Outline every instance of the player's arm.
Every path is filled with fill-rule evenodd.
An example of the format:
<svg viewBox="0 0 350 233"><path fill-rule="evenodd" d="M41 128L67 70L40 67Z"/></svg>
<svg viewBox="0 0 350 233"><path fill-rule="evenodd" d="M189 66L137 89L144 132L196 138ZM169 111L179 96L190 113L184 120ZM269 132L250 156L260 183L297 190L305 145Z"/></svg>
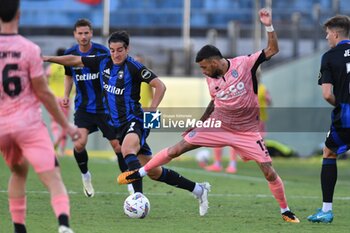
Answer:
<svg viewBox="0 0 350 233"><path fill-rule="evenodd" d="M324 99L329 103L334 106L336 106L336 102L335 97L332 90L333 90L333 85L330 83L323 83L322 86L322 94Z"/></svg>
<svg viewBox="0 0 350 233"><path fill-rule="evenodd" d="M63 107L69 107L70 95L73 85L73 80L72 76L66 75L65 74L64 85L64 97L62 103Z"/></svg>
<svg viewBox="0 0 350 233"><path fill-rule="evenodd" d="M267 46L264 50L265 55L267 59L271 58L271 57L279 52L278 44L277 35L273 28L272 23L272 15L271 10L264 8L259 11L259 15L261 23L264 25L267 31L267 37L268 35L267 42Z"/></svg>
<svg viewBox="0 0 350 233"><path fill-rule="evenodd" d="M205 111L200 119L201 121L205 121L210 115L214 110L214 102L215 101L211 100L208 105Z"/></svg>
<svg viewBox="0 0 350 233"><path fill-rule="evenodd" d="M66 119L66 118L60 109L56 101L56 99L54 95L47 85L47 81L45 77L41 75L41 77L32 78L31 81L32 87L34 92L37 97L43 104L49 113L52 115L56 122L57 122L61 125L63 129L67 130L68 134L72 137L73 140L77 140L79 137L79 133L76 127L70 124Z"/></svg>
<svg viewBox="0 0 350 233"><path fill-rule="evenodd" d="M210 115L214 110L214 100L211 100L208 105L205 111L202 116L201 115L200 121L204 122ZM189 128L186 130L181 134L183 137L194 129L195 128Z"/></svg>
<svg viewBox="0 0 350 233"><path fill-rule="evenodd" d="M150 108L154 110L158 107L164 96L166 89L166 87L164 83L158 78L154 78L153 80L149 82L150 86L155 89L153 96L152 102Z"/></svg>
<svg viewBox="0 0 350 233"><path fill-rule="evenodd" d="M43 61L47 62L51 62L60 64L65 66L69 66L80 67L84 66L83 61L82 63L82 58L81 56L69 55L66 55L62 56L44 56L42 57Z"/></svg>

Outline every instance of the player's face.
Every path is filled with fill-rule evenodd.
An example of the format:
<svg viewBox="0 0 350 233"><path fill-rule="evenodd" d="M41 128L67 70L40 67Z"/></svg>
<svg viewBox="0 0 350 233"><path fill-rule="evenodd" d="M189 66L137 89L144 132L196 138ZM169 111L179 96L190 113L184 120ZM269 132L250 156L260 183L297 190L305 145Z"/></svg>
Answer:
<svg viewBox="0 0 350 233"><path fill-rule="evenodd" d="M90 44L91 39L93 35L92 30L87 26L80 26L82 27L77 27L75 31L74 32L74 36L77 42L80 46L86 46Z"/></svg>
<svg viewBox="0 0 350 233"><path fill-rule="evenodd" d="M326 30L327 35L326 36L327 41L328 39L328 43L331 48L335 47L337 43L338 34L336 30L332 30L328 28Z"/></svg>
<svg viewBox="0 0 350 233"><path fill-rule="evenodd" d="M109 45L110 52L113 63L117 65L121 65L125 60L127 57L129 49L128 47L126 48L124 47L124 43L120 42L111 42Z"/></svg>
<svg viewBox="0 0 350 233"><path fill-rule="evenodd" d="M218 64L215 60L205 59L198 63L201 69L202 73L206 76L214 78L217 78L222 75L220 74L222 73L220 69L218 69Z"/></svg>

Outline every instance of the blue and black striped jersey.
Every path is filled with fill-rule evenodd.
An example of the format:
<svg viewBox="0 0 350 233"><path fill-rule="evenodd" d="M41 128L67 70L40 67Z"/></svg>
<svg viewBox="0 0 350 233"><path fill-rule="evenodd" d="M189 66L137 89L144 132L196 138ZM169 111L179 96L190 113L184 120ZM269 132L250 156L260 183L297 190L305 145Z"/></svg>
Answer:
<svg viewBox="0 0 350 233"><path fill-rule="evenodd" d="M333 93L335 97L336 103L336 107L333 111L332 118L333 123L337 126L344 128L350 128L350 39L342 41L336 46L325 53L322 58L319 78L318 82L319 86L325 83L329 83L333 85Z"/></svg>
<svg viewBox="0 0 350 233"><path fill-rule="evenodd" d="M152 71L148 69L142 64L129 56L122 65L115 65L109 55L102 55L101 56L87 57L83 57L82 61L85 67L88 67L93 70L99 70L99 76L104 89L104 93L107 99L109 109L114 127L119 127L126 123L133 120L137 120L143 123L143 111L139 102L140 98L140 88L141 82L146 82L148 83L152 80L157 77Z"/></svg>
<svg viewBox="0 0 350 233"><path fill-rule="evenodd" d="M97 69L94 70L87 67L65 67L65 74L72 77L74 81L76 87L75 106L75 110L79 110L90 113L108 113L107 103L106 102L103 95L103 89L101 83L99 79L99 70ZM82 57L94 55L109 54L109 50L105 46L92 42L92 46L90 50L86 53L82 53L79 49L79 45L75 45L65 51L65 55L72 54L70 55L84 56Z"/></svg>

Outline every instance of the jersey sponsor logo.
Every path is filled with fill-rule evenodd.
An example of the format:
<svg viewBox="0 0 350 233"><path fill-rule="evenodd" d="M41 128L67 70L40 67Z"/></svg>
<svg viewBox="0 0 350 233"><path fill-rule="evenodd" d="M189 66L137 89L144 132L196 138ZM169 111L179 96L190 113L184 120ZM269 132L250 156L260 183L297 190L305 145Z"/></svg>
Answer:
<svg viewBox="0 0 350 233"><path fill-rule="evenodd" d="M161 113L158 109L156 112L152 111L153 112L144 112L144 128L160 128L161 126Z"/></svg>
<svg viewBox="0 0 350 233"><path fill-rule="evenodd" d="M245 86L243 82L240 82L236 85L234 84L229 87L228 90L224 90L217 93L216 96L219 99L224 100L231 99L234 97L240 96L246 93L246 91Z"/></svg>
<svg viewBox="0 0 350 233"><path fill-rule="evenodd" d="M104 88L107 92L117 95L123 95L124 93L125 88L118 88L114 86L104 83Z"/></svg>
<svg viewBox="0 0 350 233"><path fill-rule="evenodd" d="M350 55L350 49L346 49L348 50L345 50L344 57L349 57Z"/></svg>
<svg viewBox="0 0 350 233"><path fill-rule="evenodd" d="M75 77L77 81L85 81L94 80L99 78L99 73L88 73L86 74L79 75L78 73Z"/></svg>
<svg viewBox="0 0 350 233"><path fill-rule="evenodd" d="M151 71L147 70L149 69L144 69L141 71L141 75L143 79L149 79L150 78L152 74Z"/></svg>
<svg viewBox="0 0 350 233"><path fill-rule="evenodd" d="M72 67L73 70L82 70L84 68L82 67Z"/></svg>
<svg viewBox="0 0 350 233"><path fill-rule="evenodd" d="M109 79L110 79L110 68L106 69L103 71L103 76Z"/></svg>
<svg viewBox="0 0 350 233"><path fill-rule="evenodd" d="M118 79L123 79L124 75L124 71L122 70L120 70L117 75L118 77Z"/></svg>
<svg viewBox="0 0 350 233"><path fill-rule="evenodd" d="M235 78L239 77L238 76L238 71L234 69L231 71L231 75Z"/></svg>

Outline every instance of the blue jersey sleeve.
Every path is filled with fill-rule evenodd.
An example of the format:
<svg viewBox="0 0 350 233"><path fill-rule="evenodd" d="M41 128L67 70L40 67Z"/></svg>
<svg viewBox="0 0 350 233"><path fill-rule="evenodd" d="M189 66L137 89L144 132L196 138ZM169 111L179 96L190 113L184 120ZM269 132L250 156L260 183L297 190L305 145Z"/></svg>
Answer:
<svg viewBox="0 0 350 233"><path fill-rule="evenodd" d="M321 85L324 83L329 83L333 84L332 74L331 70L329 66L328 58L327 54L329 53L327 53L323 55L321 61L321 66L319 75L318 80L318 84Z"/></svg>
<svg viewBox="0 0 350 233"><path fill-rule="evenodd" d="M90 68L91 72L99 72L99 69L101 61L107 57L106 53L105 55L93 56L82 57L82 61L84 65L84 66Z"/></svg>

